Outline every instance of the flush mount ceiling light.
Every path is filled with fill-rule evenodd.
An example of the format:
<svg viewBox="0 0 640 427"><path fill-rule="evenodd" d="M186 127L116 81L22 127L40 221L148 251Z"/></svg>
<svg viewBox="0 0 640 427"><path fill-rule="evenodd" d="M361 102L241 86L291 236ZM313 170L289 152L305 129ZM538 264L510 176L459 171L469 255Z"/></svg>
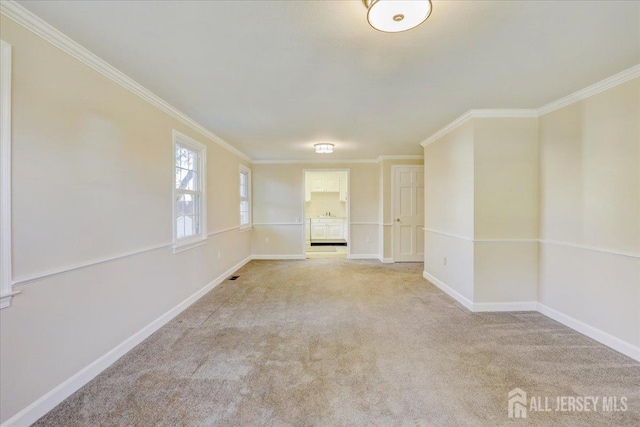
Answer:
<svg viewBox="0 0 640 427"><path fill-rule="evenodd" d="M317 153L322 154L326 154L333 153L334 144L326 143L317 143L319 144L314 144L316 154Z"/></svg>
<svg viewBox="0 0 640 427"><path fill-rule="evenodd" d="M419 25L427 19L431 13L432 7L430 0L362 0L368 9L367 18L370 25L377 30L384 32L402 32L413 28Z"/></svg>

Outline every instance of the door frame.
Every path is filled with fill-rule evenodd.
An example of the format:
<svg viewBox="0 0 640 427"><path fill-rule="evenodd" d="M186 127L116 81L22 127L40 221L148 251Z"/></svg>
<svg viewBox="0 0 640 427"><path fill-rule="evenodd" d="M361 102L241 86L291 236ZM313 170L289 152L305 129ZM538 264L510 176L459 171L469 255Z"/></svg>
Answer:
<svg viewBox="0 0 640 427"><path fill-rule="evenodd" d="M345 239L347 242L347 259L351 259L351 218L350 214L351 194L351 189L350 168L303 168L302 173L302 217L303 223L301 235L302 236L303 254L304 259L306 259L306 199L305 201L306 193L306 176L307 172L346 172L347 199L346 204L346 212L347 234Z"/></svg>
<svg viewBox="0 0 640 427"><path fill-rule="evenodd" d="M395 174L396 169L401 168L422 168L424 173L424 165L391 165L391 192L390 207L392 227L391 228L391 254L392 262L396 264L395 243L395 228L396 223L395 206ZM424 234L424 225L422 231Z"/></svg>

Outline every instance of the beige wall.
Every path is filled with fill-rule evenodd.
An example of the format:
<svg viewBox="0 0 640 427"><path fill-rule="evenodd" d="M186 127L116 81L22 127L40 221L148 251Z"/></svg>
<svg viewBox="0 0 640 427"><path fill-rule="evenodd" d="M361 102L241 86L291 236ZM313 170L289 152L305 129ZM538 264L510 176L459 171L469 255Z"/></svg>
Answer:
<svg viewBox="0 0 640 427"><path fill-rule="evenodd" d="M286 255L302 257L304 251L303 228L304 208L304 170L349 169L350 189L349 194L351 230L350 249L353 255L370 255L379 253L377 235L379 191L378 178L378 163L346 163L328 165L308 164L257 164L253 166L253 175L254 229L252 233L252 250L255 255Z"/></svg>
<svg viewBox="0 0 640 427"><path fill-rule="evenodd" d="M541 303L636 346L640 343L640 77L540 117L540 253L538 298Z"/></svg>
<svg viewBox="0 0 640 427"><path fill-rule="evenodd" d="M176 129L208 146L208 232L213 233L238 226L238 158L163 112L3 16L0 22L0 37L13 46L13 122L13 253L14 281L133 252L143 252L63 273L16 287L22 293L13 299L11 307L0 311L1 421L4 421L119 344L250 255L250 234L232 230L210 236L206 245L174 255L170 246L144 252L145 248L172 243L172 129Z"/></svg>
<svg viewBox="0 0 640 427"><path fill-rule="evenodd" d="M483 118L473 120L474 138L474 303L536 303L538 250L537 236L538 232L538 118Z"/></svg>
<svg viewBox="0 0 640 427"><path fill-rule="evenodd" d="M425 271L471 301L473 300L473 242L474 210L474 157L473 123L467 123L424 148L425 180Z"/></svg>

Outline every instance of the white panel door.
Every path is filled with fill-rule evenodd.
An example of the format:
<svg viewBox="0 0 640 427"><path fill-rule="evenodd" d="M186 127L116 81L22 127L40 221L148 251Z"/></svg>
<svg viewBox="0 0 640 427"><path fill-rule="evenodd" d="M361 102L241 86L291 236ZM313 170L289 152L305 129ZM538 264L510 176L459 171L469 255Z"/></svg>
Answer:
<svg viewBox="0 0 640 427"><path fill-rule="evenodd" d="M423 166L399 166L393 168L393 190L392 211L394 223L393 230L393 257L395 262L420 262L424 260L424 170Z"/></svg>

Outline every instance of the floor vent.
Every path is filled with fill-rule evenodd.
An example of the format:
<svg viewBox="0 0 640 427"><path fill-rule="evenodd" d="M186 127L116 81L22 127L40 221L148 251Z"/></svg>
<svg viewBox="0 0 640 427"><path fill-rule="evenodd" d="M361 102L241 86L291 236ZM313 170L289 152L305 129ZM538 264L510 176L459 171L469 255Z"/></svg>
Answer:
<svg viewBox="0 0 640 427"><path fill-rule="evenodd" d="M240 276L232 276L227 280L233 280L231 281L236 280L240 277Z"/></svg>

